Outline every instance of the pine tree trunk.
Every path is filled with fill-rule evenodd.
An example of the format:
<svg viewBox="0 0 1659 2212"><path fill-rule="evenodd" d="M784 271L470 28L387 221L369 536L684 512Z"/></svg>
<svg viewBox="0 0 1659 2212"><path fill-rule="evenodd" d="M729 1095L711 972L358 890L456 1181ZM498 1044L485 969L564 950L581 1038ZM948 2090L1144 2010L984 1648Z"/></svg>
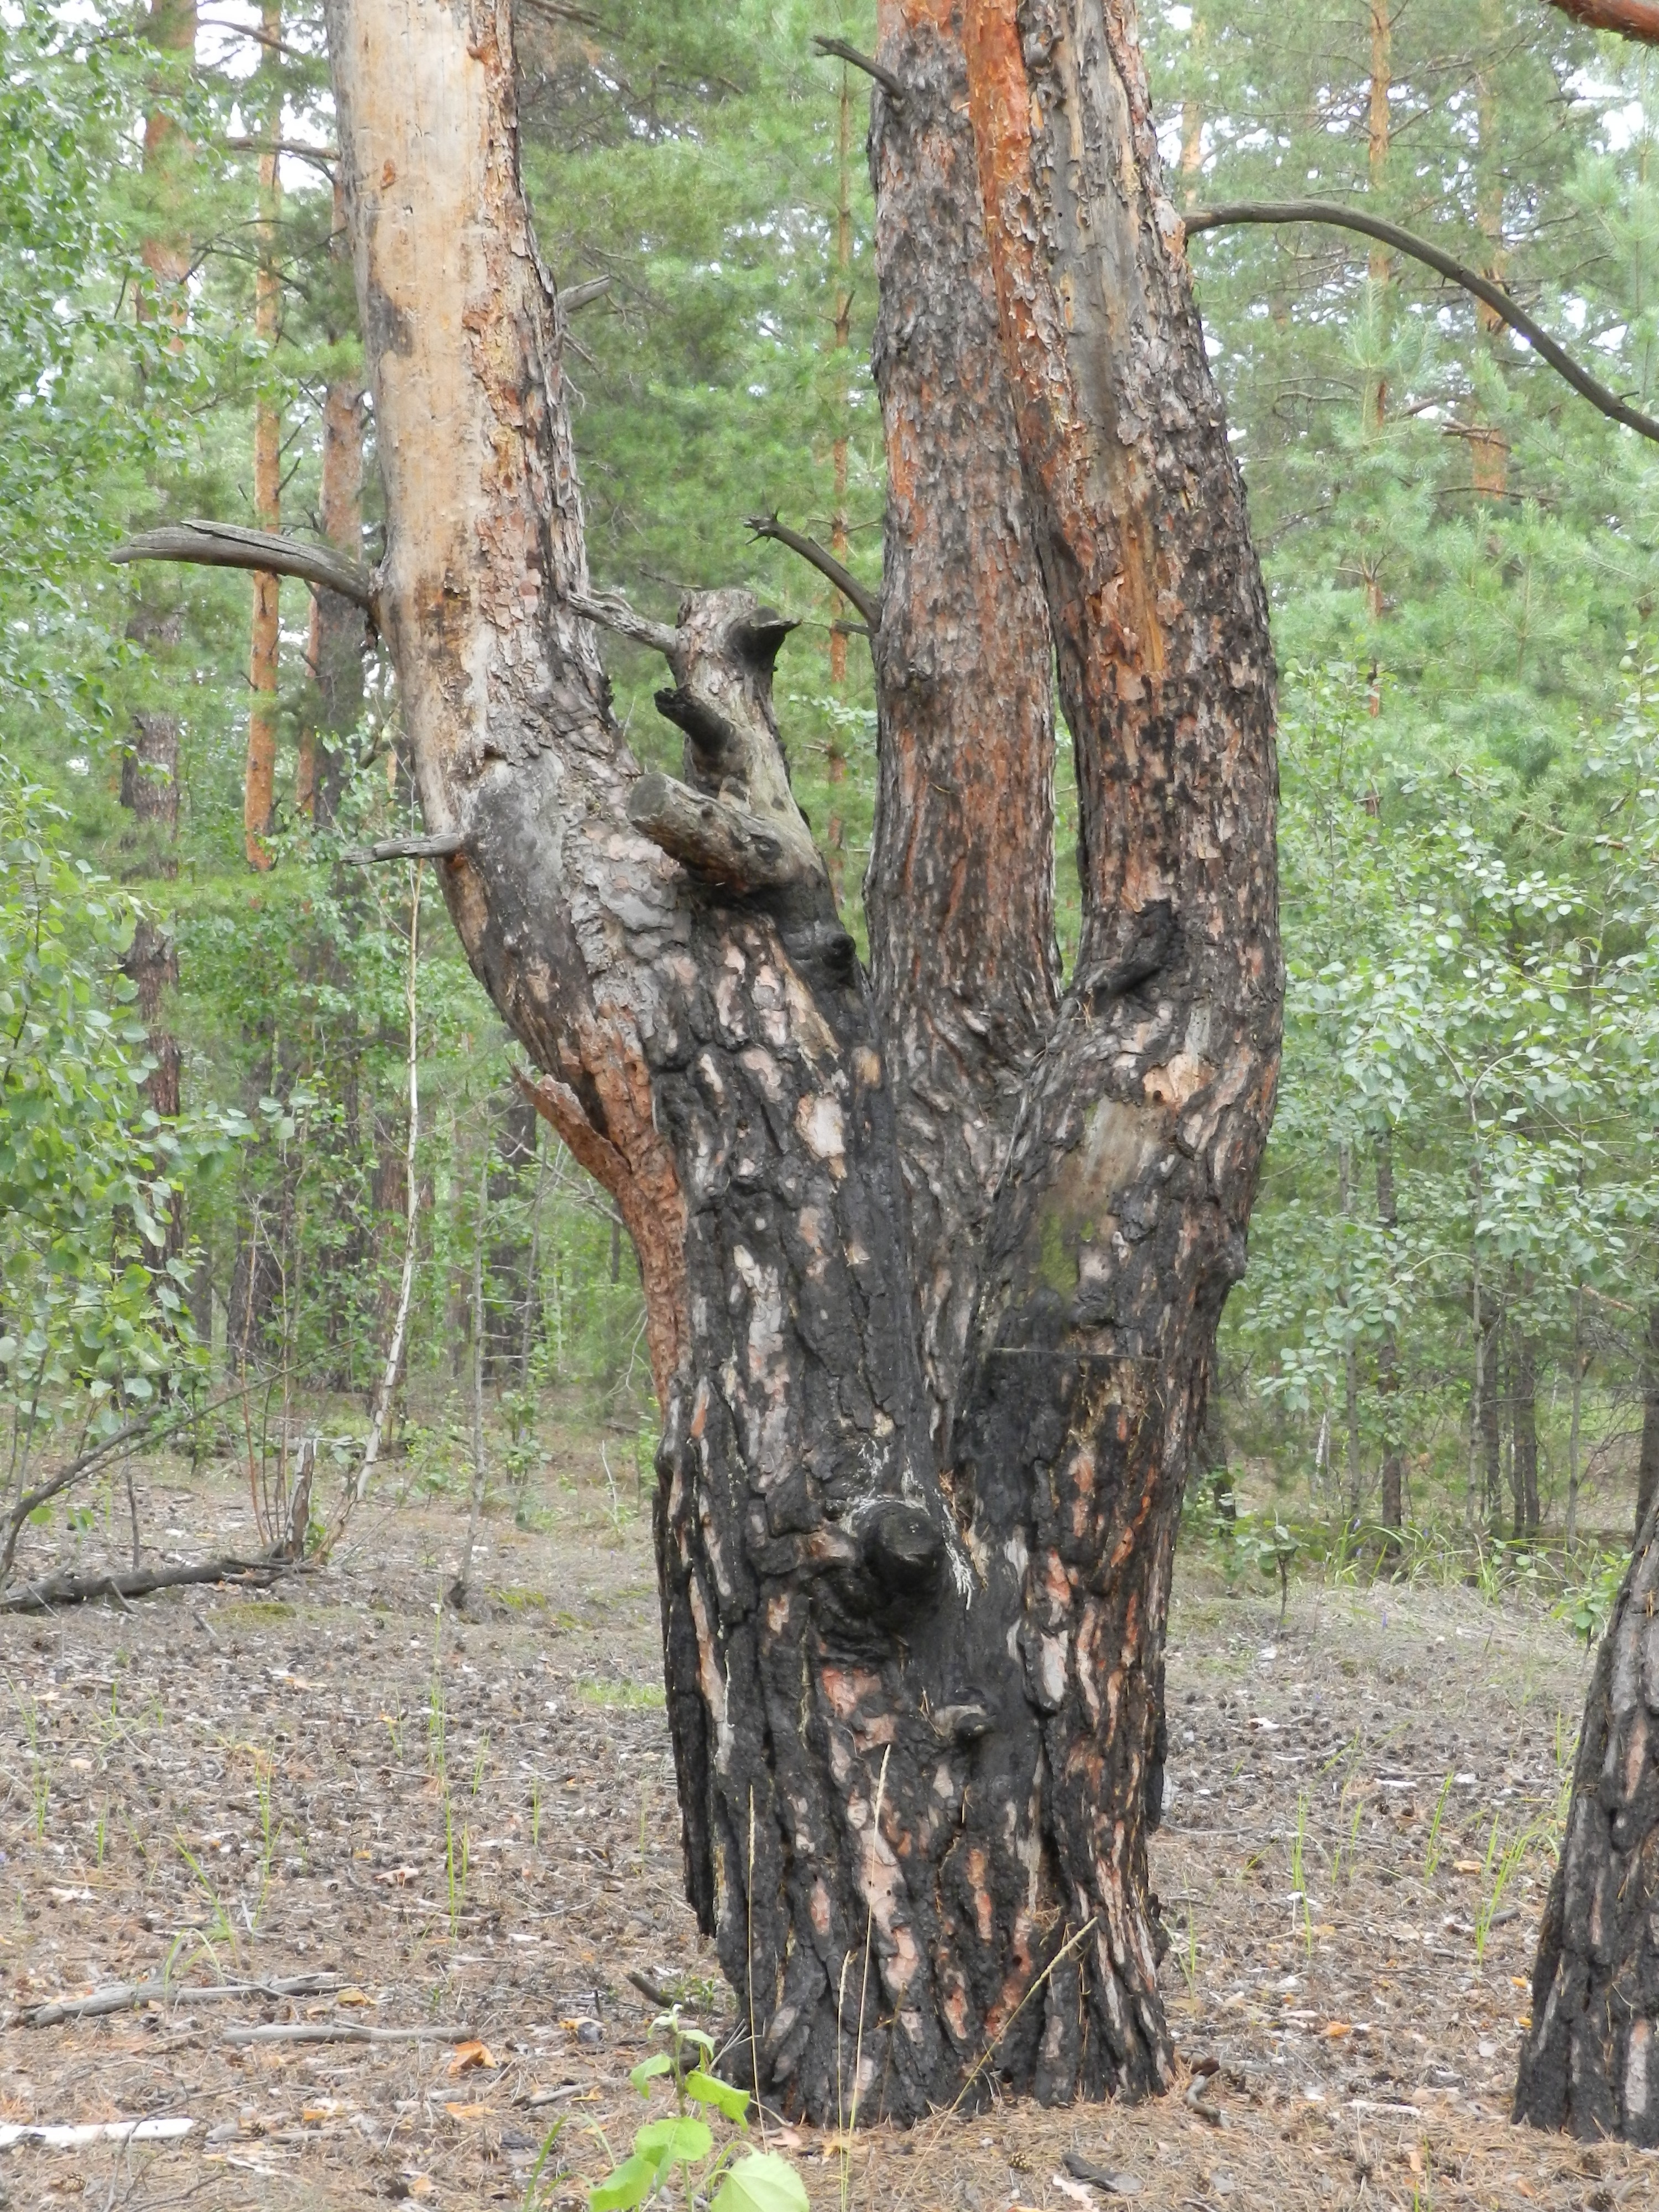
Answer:
<svg viewBox="0 0 1659 2212"><path fill-rule="evenodd" d="M340 143L389 520L379 596L428 829L462 841L440 873L468 958L530 1057L538 1109L614 1196L638 1251L663 1428L655 1523L689 1893L756 2031L753 2075L770 2104L819 2118L912 2118L1006 2084L1052 2099L1170 2081L1145 1844L1161 1799L1163 1625L1181 1491L1203 1419L1218 1313L1236 1277L1276 1077L1280 984L1273 889L1272 689L1264 603L1128 27L1060 11L1024 46L1011 4L971 6L966 137L963 45L934 6L885 0L880 55L907 84L902 106L874 96L883 296L878 356L892 481L880 631L882 824L872 877L872 977L864 975L787 781L770 681L788 626L741 590L688 594L672 629L589 597L553 286L535 255L518 174L507 0L332 0L331 31ZM1074 985L1055 1007L1048 648L1051 626L1079 769L1085 916ZM659 650L674 679L658 703L686 738L682 775L641 775L611 714L592 619ZM1051 136L1070 110L1078 160Z"/></svg>
<svg viewBox="0 0 1659 2212"><path fill-rule="evenodd" d="M270 379L281 310L276 228L281 203L280 165L275 146L280 136L281 95L276 43L281 36L281 0L262 0L261 25L267 44L262 54L258 73L269 77L267 128L270 147L259 161L258 260L255 273L254 331L262 349L262 382L254 410L253 494L256 527L273 532L280 528L282 424L280 412L264 380ZM244 827L246 859L257 871L269 870L274 859L267 842L274 814L280 635L279 578L267 572L255 572L249 665L250 705L244 780Z"/></svg>
<svg viewBox="0 0 1659 2212"><path fill-rule="evenodd" d="M1397 1336L1392 1318L1383 1322L1376 1354L1377 1383L1383 1430L1383 1452L1381 1478L1381 1518L1385 1529L1396 1532L1404 1525L1404 1454L1399 1424L1399 1399L1401 1387ZM1392 1273L1398 1218L1394 1178L1391 1131L1384 1121L1375 1139L1375 1169L1377 1221L1382 1231L1385 1254ZM1391 1555L1398 1552L1398 1544L1390 1537L1387 1549Z"/></svg>
<svg viewBox="0 0 1659 2212"><path fill-rule="evenodd" d="M1532 2027L1523 2045L1514 2106L1515 2118L1589 2139L1611 2134L1646 2147L1659 2146L1659 1872L1653 1847L1659 1808L1659 1635L1654 1616L1659 1596L1659 1507L1650 1504L1596 1662L1582 1728L1565 1839L1547 1904L1532 1980Z"/></svg>
<svg viewBox="0 0 1659 2212"><path fill-rule="evenodd" d="M307 659L316 693L313 716L301 735L296 786L296 810L325 829L336 822L348 767L346 744L360 720L364 702L363 659L368 629L362 609L334 592L318 589L312 597ZM319 516L324 540L357 563L362 556L366 394L360 374L335 375L325 387L322 415L323 438ZM337 179L331 252L340 251L344 242L344 210Z"/></svg>

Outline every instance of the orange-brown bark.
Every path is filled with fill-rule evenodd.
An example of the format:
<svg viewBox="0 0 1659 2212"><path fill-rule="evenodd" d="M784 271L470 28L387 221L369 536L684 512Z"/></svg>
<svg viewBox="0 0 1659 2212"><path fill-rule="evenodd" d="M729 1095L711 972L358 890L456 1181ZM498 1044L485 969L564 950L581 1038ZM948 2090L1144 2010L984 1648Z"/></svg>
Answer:
<svg viewBox="0 0 1659 2212"><path fill-rule="evenodd" d="M244 780L244 827L246 859L256 870L269 870L273 858L267 840L274 812L279 664L279 578L258 571L254 575L249 667L250 704ZM280 324L281 297L276 229L281 198L279 158L274 148L280 133L280 94L272 91L269 131L272 147L259 161L259 257L255 276L254 330L263 349L262 378L269 378ZM282 423L276 405L263 381L254 405L253 491L256 527L276 532L280 527ZM281 37L280 0L264 0L261 21L268 40ZM261 66L275 75L274 55Z"/></svg>
<svg viewBox="0 0 1659 2212"><path fill-rule="evenodd" d="M1587 27L1611 32L1634 42L1652 45L1659 44L1659 7L1651 0L1549 0L1551 4Z"/></svg>
<svg viewBox="0 0 1659 2212"><path fill-rule="evenodd" d="M1002 1168L1025 1076L1054 1018L1059 965L1053 913L1054 739L1048 618L1018 455L968 119L960 9L940 0L882 0L879 57L907 85L902 105L877 95L872 136L880 307L874 357L886 436L888 480L884 593L878 643L879 805L866 892L875 981L896 1086L937 1447L944 1455L978 1285L977 1237Z"/></svg>

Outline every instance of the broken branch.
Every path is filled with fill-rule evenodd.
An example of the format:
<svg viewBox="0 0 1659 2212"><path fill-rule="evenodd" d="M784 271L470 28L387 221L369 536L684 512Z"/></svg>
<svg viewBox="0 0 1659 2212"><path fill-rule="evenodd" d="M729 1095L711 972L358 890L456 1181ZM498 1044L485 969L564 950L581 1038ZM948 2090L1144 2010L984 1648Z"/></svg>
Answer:
<svg viewBox="0 0 1659 2212"><path fill-rule="evenodd" d="M906 88L902 80L884 65L839 38L814 35L813 45L824 57L838 58L871 76L896 101L903 101Z"/></svg>
<svg viewBox="0 0 1659 2212"><path fill-rule="evenodd" d="M371 2027L347 2022L309 2022L306 2023L282 2023L226 2029L221 2039L225 2043L240 2045L286 2042L319 2044L334 2043L384 2044L426 2041L459 2045L473 2039L474 2031L469 2027Z"/></svg>
<svg viewBox="0 0 1659 2212"><path fill-rule="evenodd" d="M441 859L452 857L465 848L465 840L460 832L450 831L416 836L383 840L369 847L349 848L339 855L343 863L357 866L401 860Z"/></svg>
<svg viewBox="0 0 1659 2212"><path fill-rule="evenodd" d="M115 548L109 558L118 566L147 560L234 568L296 577L320 589L331 590L362 608L374 619L375 613L375 589L368 574L334 550L264 532L207 520L197 519L148 531Z"/></svg>
<svg viewBox="0 0 1659 2212"><path fill-rule="evenodd" d="M595 624L672 657L678 637L677 630L638 614L619 593L591 595L569 592L565 602L574 613Z"/></svg>
<svg viewBox="0 0 1659 2212"><path fill-rule="evenodd" d="M1237 224L1285 225L1305 222L1346 228L1379 241L1432 269L1478 299L1523 337L1558 374L1602 414L1659 443L1659 422L1629 405L1587 372L1498 286L1433 246L1396 226L1337 203L1311 200L1281 204L1235 204L1188 211L1182 217L1188 234Z"/></svg>
<svg viewBox="0 0 1659 2212"><path fill-rule="evenodd" d="M738 895L802 881L817 868L817 853L807 836L790 837L783 824L769 821L726 799L700 791L659 772L642 775L628 797L629 821L653 843L691 871Z"/></svg>
<svg viewBox="0 0 1659 2212"><path fill-rule="evenodd" d="M273 1557L249 1560L223 1556L191 1565L78 1576L64 1574L22 1585L0 1600L0 1613L40 1612L112 1595L121 1600L146 1595L166 1589L234 1580L245 1586L264 1588L294 1562Z"/></svg>
<svg viewBox="0 0 1659 2212"><path fill-rule="evenodd" d="M748 526L756 538L781 543L817 568L859 612L872 638L879 625L879 603L878 595L870 592L838 560L814 540L782 524L775 514L748 517Z"/></svg>
<svg viewBox="0 0 1659 2212"><path fill-rule="evenodd" d="M119 2013L155 2002L212 2002L235 1997L260 1997L271 2000L326 1994L342 1985L337 1974L315 1973L271 1980L195 1985L159 1979L107 1985L80 1998L54 2000L15 2016L22 2026L40 2028Z"/></svg>
<svg viewBox="0 0 1659 2212"><path fill-rule="evenodd" d="M611 280L609 276L602 276L560 291L557 295L561 310L567 314L574 313L601 297L610 289Z"/></svg>

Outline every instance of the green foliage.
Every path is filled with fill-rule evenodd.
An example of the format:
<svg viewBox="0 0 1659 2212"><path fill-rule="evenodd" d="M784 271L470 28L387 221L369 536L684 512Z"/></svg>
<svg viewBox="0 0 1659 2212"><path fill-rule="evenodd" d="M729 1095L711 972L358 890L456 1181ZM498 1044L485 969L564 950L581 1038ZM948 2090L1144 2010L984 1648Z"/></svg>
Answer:
<svg viewBox="0 0 1659 2212"><path fill-rule="evenodd" d="M58 846L63 813L0 762L0 1404L9 1416L14 1470L58 1428L109 1435L165 1387L185 1385L202 1364L184 1307L188 1274L180 1259L152 1271L144 1250L161 1247L179 1182L243 1133L238 1115L195 1115L163 1125L144 1102L144 1030L130 1014L132 988L120 971L135 917L131 902Z"/></svg>
<svg viewBox="0 0 1659 2212"><path fill-rule="evenodd" d="M642 2097L659 2081L672 2086L677 2106L675 2115L646 2123L635 2134L631 2152L588 2194L589 2212L631 2212L665 2190L678 2166L696 2170L687 2178L687 2203L709 2203L712 2212L808 2212L805 2190L788 2160L775 2154L741 2150L741 2136L747 2131L748 2093L716 2077L710 2070L715 2051L712 2037L683 2021L677 2005L653 2020L651 2031L666 2045L635 2066L629 2077ZM688 2108L695 2103L738 2130L716 2155L712 2126Z"/></svg>

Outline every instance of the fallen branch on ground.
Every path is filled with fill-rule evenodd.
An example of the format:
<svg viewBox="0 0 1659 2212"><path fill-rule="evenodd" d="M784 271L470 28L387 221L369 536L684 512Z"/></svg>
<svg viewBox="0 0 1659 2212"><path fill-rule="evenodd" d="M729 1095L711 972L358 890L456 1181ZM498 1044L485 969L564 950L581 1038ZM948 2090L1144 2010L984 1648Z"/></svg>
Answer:
<svg viewBox="0 0 1659 2212"><path fill-rule="evenodd" d="M249 1560L226 1556L189 1565L88 1575L62 1574L26 1585L0 1599L0 1613L37 1612L86 1602L103 1595L124 1600L147 1595L165 1589L234 1580L246 1586L263 1588L298 1563L275 1557Z"/></svg>
<svg viewBox="0 0 1659 2212"><path fill-rule="evenodd" d="M106 1985L82 1997L57 1999L16 2015L20 2025L38 2028L119 2013L152 2002L210 2002L235 1997L260 1997L274 2000L294 1996L325 1995L343 1985L337 1975L314 1973L282 1979L209 1984L191 1984L162 1979Z"/></svg>
<svg viewBox="0 0 1659 2212"><path fill-rule="evenodd" d="M282 2042L386 2044L422 2041L459 2044L473 2039L474 2031L469 2027L374 2027L343 2022L307 2022L231 2028L225 2031L220 2040L236 2045Z"/></svg>

